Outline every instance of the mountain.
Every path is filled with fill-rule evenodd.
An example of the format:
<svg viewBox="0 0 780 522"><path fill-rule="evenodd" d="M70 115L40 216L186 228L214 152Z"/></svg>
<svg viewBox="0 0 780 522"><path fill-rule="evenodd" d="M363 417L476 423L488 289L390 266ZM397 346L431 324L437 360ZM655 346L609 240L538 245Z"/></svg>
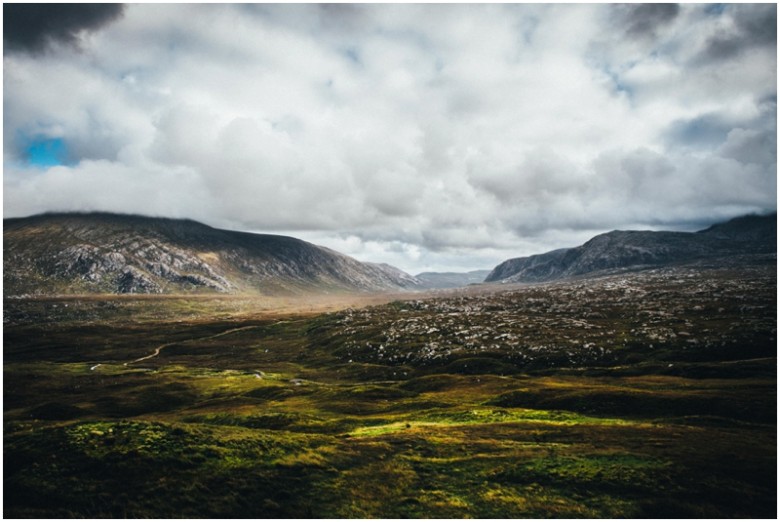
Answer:
<svg viewBox="0 0 780 522"><path fill-rule="evenodd" d="M723 223L716 224L697 233L712 238L731 240L739 242L757 242L762 244L766 247L770 247L769 251L776 251L776 243L777 229L776 212L765 216L753 215L748 215L735 218Z"/></svg>
<svg viewBox="0 0 780 522"><path fill-rule="evenodd" d="M104 293L177 293L210 292L280 294L340 291L382 291L419 288L419 282L411 276L389 265L364 263L329 249L290 237L221 230L194 221L102 213L68 214L46 214L25 218L5 219L3 235L4 261L4 295Z"/></svg>
<svg viewBox="0 0 780 522"><path fill-rule="evenodd" d="M464 287L473 284L483 283L490 270L475 270L463 273L459 272L426 272L420 273L414 276L421 284L421 288L432 289L443 289Z"/></svg>
<svg viewBox="0 0 780 522"><path fill-rule="evenodd" d="M486 282L535 282L548 281L606 270L665 265L704 259L726 258L744 254L768 254L777 252L777 238L776 213L764 216L754 215L739 217L697 232L637 231L614 231L596 236L579 247L555 250L548 253L507 260L495 267L486 278Z"/></svg>

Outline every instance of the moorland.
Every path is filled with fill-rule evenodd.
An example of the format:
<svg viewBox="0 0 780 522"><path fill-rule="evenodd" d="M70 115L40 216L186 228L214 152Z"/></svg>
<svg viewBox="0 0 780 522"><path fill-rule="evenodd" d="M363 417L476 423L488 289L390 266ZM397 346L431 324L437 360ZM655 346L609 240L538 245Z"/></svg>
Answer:
<svg viewBox="0 0 780 522"><path fill-rule="evenodd" d="M772 518L776 517L776 259L767 255L761 262L733 265L694 263L527 285L485 285L439 292L290 299L231 296L47 296L4 299L4 517L60 517L445 518L641 517Z"/></svg>

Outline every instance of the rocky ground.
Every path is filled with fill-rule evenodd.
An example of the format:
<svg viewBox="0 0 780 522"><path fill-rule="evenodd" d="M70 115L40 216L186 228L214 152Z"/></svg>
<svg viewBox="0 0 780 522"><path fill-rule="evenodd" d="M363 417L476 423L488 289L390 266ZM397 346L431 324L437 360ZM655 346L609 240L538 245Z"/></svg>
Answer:
<svg viewBox="0 0 780 522"><path fill-rule="evenodd" d="M345 311L338 321L341 357L374 363L442 366L463 357L488 357L505 364L508 373L522 369L607 365L648 353L664 353L669 360L720 358L745 358L772 353L776 341L775 278L771 265L755 265L741 270L693 267L661 268L596 278L485 291L482 295L462 295L398 302L395 306Z"/></svg>

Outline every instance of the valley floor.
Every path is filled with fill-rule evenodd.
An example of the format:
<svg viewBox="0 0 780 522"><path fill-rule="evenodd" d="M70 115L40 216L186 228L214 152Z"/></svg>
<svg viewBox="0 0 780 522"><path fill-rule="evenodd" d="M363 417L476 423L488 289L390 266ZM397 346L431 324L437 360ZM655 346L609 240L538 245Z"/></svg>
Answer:
<svg viewBox="0 0 780 522"><path fill-rule="evenodd" d="M350 298L280 304L249 298L114 298L6 299L4 305L4 517L307 518L455 518L776 517L776 264L730 269L682 267L514 288L485 287L438 294Z"/></svg>

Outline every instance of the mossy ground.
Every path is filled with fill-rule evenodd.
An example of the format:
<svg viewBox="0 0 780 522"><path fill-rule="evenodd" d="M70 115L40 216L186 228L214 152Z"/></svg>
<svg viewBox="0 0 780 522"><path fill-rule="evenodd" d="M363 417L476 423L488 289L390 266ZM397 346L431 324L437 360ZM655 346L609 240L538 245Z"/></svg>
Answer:
<svg viewBox="0 0 780 522"><path fill-rule="evenodd" d="M132 310L144 319L133 321L125 303L84 302L76 306L71 299L68 314L45 322L41 302L6 302L7 317L27 318L6 323L4 342L4 515L8 517L62 517L427 518L776 517L776 359L765 346L745 346L746 358L718 351L681 360L672 345L629 347L612 359L583 366L577 358L568 366L527 365L508 372L505 365L476 361L470 352L433 365L404 360L390 362L342 353L345 315L235 314L225 302L212 312L201 302L182 315L184 300L132 302ZM753 314L749 322L733 302L721 300L718 307L735 311L720 322L686 315L687 329L717 334L729 348L733 339L756 343L773 336ZM405 305L397 303L373 309L376 325L404 313ZM349 338L379 345L383 331L377 325ZM741 306L771 305L770 296L754 292L738 300ZM612 322L630 333L629 310ZM417 315L422 322L432 311L423 309ZM159 355L133 363L161 348Z"/></svg>

